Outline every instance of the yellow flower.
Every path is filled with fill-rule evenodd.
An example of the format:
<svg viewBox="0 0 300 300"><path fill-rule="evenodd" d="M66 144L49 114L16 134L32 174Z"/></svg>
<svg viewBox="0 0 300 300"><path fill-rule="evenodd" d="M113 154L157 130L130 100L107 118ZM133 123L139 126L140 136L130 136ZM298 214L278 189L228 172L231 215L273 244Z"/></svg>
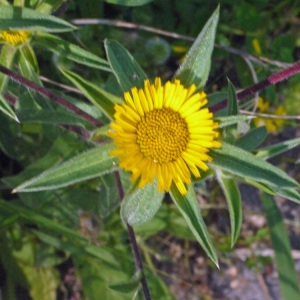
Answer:
<svg viewBox="0 0 300 300"><path fill-rule="evenodd" d="M1 31L0 34L0 42L5 42L15 47L25 43L29 38L31 34L29 31L15 30L7 30L5 31Z"/></svg>
<svg viewBox="0 0 300 300"><path fill-rule="evenodd" d="M112 130L107 133L113 139L117 149L112 151L111 155L120 157L120 167L132 173L131 178L133 182L139 179L139 185L140 189L148 183L152 183L156 176L158 184L158 192L169 191L173 181L182 195L186 194L187 190L185 184L191 184L191 173L196 177L200 177L199 169L206 171L209 167L204 163L213 159L207 154L210 148L220 148L221 144L216 139L218 135L217 129L218 125L213 119L213 115L208 109L202 107L207 103L206 94L202 92L195 92L197 86L193 85L186 89L177 79L174 83L169 81L162 87L160 78L156 78L154 85L145 80L143 89L132 88L130 92L124 92L125 104L115 106L114 122L110 125Z"/></svg>
<svg viewBox="0 0 300 300"><path fill-rule="evenodd" d="M264 118L258 117L253 120L253 121L256 127L261 126L266 126L267 131L271 133L275 133L278 129L279 128L283 126L284 122L284 120L279 117L280 118ZM279 116L286 115L286 111L284 107L281 105L274 111L273 112L269 110L269 102L263 100L263 98L259 97L258 101L258 105L257 105L259 113L267 113L267 114L271 113L277 116Z"/></svg>

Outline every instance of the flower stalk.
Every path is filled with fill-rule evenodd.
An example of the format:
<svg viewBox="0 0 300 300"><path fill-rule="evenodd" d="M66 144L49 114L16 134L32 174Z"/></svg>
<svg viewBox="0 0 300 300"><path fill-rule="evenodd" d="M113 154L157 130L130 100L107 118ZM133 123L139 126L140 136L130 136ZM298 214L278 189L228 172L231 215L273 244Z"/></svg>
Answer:
<svg viewBox="0 0 300 300"><path fill-rule="evenodd" d="M147 300L151 300L152 299L150 293L150 292L147 281L145 276L144 271L143 265L136 238L133 228L128 223L126 224L127 228L128 235L135 261L135 265L137 270L141 275L141 279L140 280L142 287L145 299ZM120 199L123 200L124 196L124 193L122 185L120 178L119 172L115 171L114 173Z"/></svg>

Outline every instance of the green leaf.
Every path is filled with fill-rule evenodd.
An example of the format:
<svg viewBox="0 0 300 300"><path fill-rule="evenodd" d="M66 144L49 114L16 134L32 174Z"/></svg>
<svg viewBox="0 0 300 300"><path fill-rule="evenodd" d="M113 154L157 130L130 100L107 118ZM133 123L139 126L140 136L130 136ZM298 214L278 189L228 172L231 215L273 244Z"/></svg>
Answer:
<svg viewBox="0 0 300 300"><path fill-rule="evenodd" d="M144 85L144 80L148 78L139 65L128 51L120 44L116 41L106 39L104 43L105 48L108 60L112 70L121 88L124 92L129 90L133 87L142 88Z"/></svg>
<svg viewBox="0 0 300 300"><path fill-rule="evenodd" d="M9 117L18 122L20 122L19 121L14 111L11 107L7 102L3 96L3 93L5 90L6 85L9 78L2 73L0 73L0 111L1 111ZM15 47L12 47L8 45L4 45L1 50L0 57L0 64L7 67L7 68L11 68L14 58L16 51Z"/></svg>
<svg viewBox="0 0 300 300"><path fill-rule="evenodd" d="M60 224L55 221L45 217L31 209L29 209L19 204L14 204L12 201L8 202L0 199L0 204L1 212L10 212L13 216L17 214L18 218L37 225L41 228L45 228L57 234L57 238L52 232L52 235L44 233L41 231L33 230L34 234L44 242L57 248L72 252L73 253L82 253L86 255L90 255L98 259L107 264L116 267L120 267L112 253L112 250L104 246L101 247L91 244L90 239L84 238L78 230L74 230ZM65 239L61 239L63 235Z"/></svg>
<svg viewBox="0 0 300 300"><path fill-rule="evenodd" d="M173 183L170 193L173 200L187 223L189 227L204 250L214 263L218 266L218 261L216 253L208 233L206 226L200 213L200 211L194 190L191 184L188 187L188 192L186 195L182 195Z"/></svg>
<svg viewBox="0 0 300 300"><path fill-rule="evenodd" d="M35 31L58 32L62 32L71 31L77 28L76 27L62 19L52 16L41 13L31 9L21 7L2 5L0 5L0 30L24 30Z"/></svg>
<svg viewBox="0 0 300 300"><path fill-rule="evenodd" d="M268 159L275 156L294 148L300 145L300 138L296 138L290 140L275 144L275 145L270 146L259 149L256 154L256 157L263 159Z"/></svg>
<svg viewBox="0 0 300 300"><path fill-rule="evenodd" d="M114 143L106 144L96 148L84 152L60 165L45 171L39 175L25 182L14 189L13 192L29 192L55 189L67 186L79 182L100 176L111 172L117 169L118 163L117 158L110 156L109 152L115 148Z"/></svg>
<svg viewBox="0 0 300 300"><path fill-rule="evenodd" d="M65 1L66 0L45 0L37 6L36 11L38 11L42 13L49 14L50 14L58 9Z"/></svg>
<svg viewBox="0 0 300 300"><path fill-rule="evenodd" d="M251 130L239 139L236 141L235 145L240 148L244 149L248 151L251 151L258 147L263 141L266 137L267 137L268 133L264 125L259 127L257 127Z"/></svg>
<svg viewBox="0 0 300 300"><path fill-rule="evenodd" d="M140 278L141 276L138 277L138 278L128 281L117 283L112 284L108 285L108 288L121 293L125 293L132 292L138 289L140 284Z"/></svg>
<svg viewBox="0 0 300 300"><path fill-rule="evenodd" d="M0 96L0 111L1 111L9 117L16 121L16 122L20 122L17 116L14 111L6 101L4 97L3 97L1 93Z"/></svg>
<svg viewBox="0 0 300 300"><path fill-rule="evenodd" d="M39 32L34 38L34 42L43 47L59 55L60 56L80 64L110 72L111 70L107 61L73 44L53 35L45 33Z"/></svg>
<svg viewBox="0 0 300 300"><path fill-rule="evenodd" d="M129 6L131 7L144 5L149 3L153 1L154 0L105 0L105 2L118 5Z"/></svg>
<svg viewBox="0 0 300 300"><path fill-rule="evenodd" d="M108 266L90 257L87 257L83 255L73 255L72 259L75 265L81 280L84 293L87 299L92 300L121 300L119 299L130 300L134 299L133 292L126 294L121 294L111 289L107 286L115 283L116 282L127 281L131 280L129 275L130 269L127 273L123 268L122 265L124 265L124 256L129 257L124 253L122 253L122 256L114 258L119 265L116 267ZM131 264L135 264L132 262L128 259Z"/></svg>
<svg viewBox="0 0 300 300"><path fill-rule="evenodd" d="M190 49L186 56L184 61L176 73L174 77L180 79L185 86L189 86L193 84L197 85L197 89L202 90L207 80L210 67L211 63L211 57L214 45L216 30L218 22L219 16L219 5L210 18L207 22Z"/></svg>
<svg viewBox="0 0 300 300"><path fill-rule="evenodd" d="M229 116L233 115L237 115L238 113L238 106L236 93L235 88L229 79L227 79L228 81L228 114Z"/></svg>
<svg viewBox="0 0 300 300"><path fill-rule="evenodd" d="M264 183L273 187L279 186L282 188L294 188L300 186L297 182L280 169L270 164L263 160L259 159L252 154L242 149L228 144L222 141L222 147L219 149L211 149L210 154L213 160L210 164L214 169L220 169L241 177L246 178L254 179L256 181Z"/></svg>
<svg viewBox="0 0 300 300"><path fill-rule="evenodd" d="M2 46L0 57L0 64L4 66L9 69L11 69L17 49L14 47L6 44ZM0 93L1 95L4 91L9 77L0 72Z"/></svg>
<svg viewBox="0 0 300 300"><path fill-rule="evenodd" d="M139 225L147 222L151 220L159 209L161 205L164 195L164 193L159 193L156 180L154 183L145 185L142 189L140 188L135 188L126 195L125 196L121 204L121 214L122 220L132 226Z"/></svg>
<svg viewBox="0 0 300 300"><path fill-rule="evenodd" d="M224 128L232 125L235 124L249 120L249 116L243 115L235 115L237 116L232 116L220 117L216 118L216 122L217 121L219 125L218 127L220 128Z"/></svg>
<svg viewBox="0 0 300 300"><path fill-rule="evenodd" d="M218 180L226 198L228 204L230 216L231 224L231 247L233 247L237 240L239 235L242 223L242 205L240 193L238 188L234 180L226 175L219 172L217 173L219 175L217 176Z"/></svg>
<svg viewBox="0 0 300 300"><path fill-rule="evenodd" d="M44 86L37 72L36 66L34 61L35 59L35 55L33 51L30 46L26 46L19 49L20 53L18 62L20 70L23 76L33 82L42 87ZM52 105L49 100L37 93L30 89L27 89L20 98L22 97L31 99L32 108L38 110L41 106L41 108L53 110ZM20 103L20 108L23 108L24 101L19 99ZM24 96L25 93L29 93L29 97Z"/></svg>
<svg viewBox="0 0 300 300"><path fill-rule="evenodd" d="M86 80L77 74L65 69L61 69L62 74L67 77L91 102L103 111L103 112L109 119L113 119L113 116L115 112L114 107L115 104L121 104L124 102L120 98L115 96Z"/></svg>
<svg viewBox="0 0 300 300"><path fill-rule="evenodd" d="M279 276L279 283L282 296L283 299L300 299L300 294L298 277L295 268L295 262L292 256L292 251L289 239L289 236L281 214L272 196L268 195L264 193L261 198L262 203L266 216L270 230L270 233L273 247L275 254L275 259Z"/></svg>
<svg viewBox="0 0 300 300"><path fill-rule="evenodd" d="M17 113L17 115L21 123L28 122L33 122L53 124L64 124L75 125L88 128L91 128L91 124L77 115L73 113L66 111L65 112L49 110L43 110L25 109L27 110L22 110Z"/></svg>
<svg viewBox="0 0 300 300"><path fill-rule="evenodd" d="M38 74L40 73L39 68L38 61L35 53L30 43L24 45L19 49L22 54L24 57L24 58L32 68L36 74Z"/></svg>
<svg viewBox="0 0 300 300"><path fill-rule="evenodd" d="M272 188L264 184L248 179L243 180L247 183L252 185L259 189L260 189L271 195L278 195L295 202L299 204L300 204L300 194L294 189L283 189L279 187L272 187Z"/></svg>
<svg viewBox="0 0 300 300"><path fill-rule="evenodd" d="M207 106L210 107L215 105L225 100L226 98L227 100L227 93L225 92L215 92L211 94L207 94L208 102Z"/></svg>
<svg viewBox="0 0 300 300"><path fill-rule="evenodd" d="M234 86L233 85L230 81L228 78L228 103L227 112L228 116L237 116L238 114L238 109L237 98ZM237 131L237 126L238 125L234 124L229 126L224 130L223 136L226 142L227 142L231 144L235 142Z"/></svg>

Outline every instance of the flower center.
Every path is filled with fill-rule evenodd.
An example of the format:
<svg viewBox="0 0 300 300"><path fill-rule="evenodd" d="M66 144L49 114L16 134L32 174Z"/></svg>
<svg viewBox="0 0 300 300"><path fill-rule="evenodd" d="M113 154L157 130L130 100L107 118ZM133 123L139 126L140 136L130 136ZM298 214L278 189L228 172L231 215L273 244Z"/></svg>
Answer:
<svg viewBox="0 0 300 300"><path fill-rule="evenodd" d="M167 108L163 108L161 109L155 109L149 112L142 118L137 127L137 144L139 145L141 153L146 157L153 159L154 162L159 163L167 163L176 160L186 148L189 138L189 132L187 122L183 119L179 113Z"/></svg>

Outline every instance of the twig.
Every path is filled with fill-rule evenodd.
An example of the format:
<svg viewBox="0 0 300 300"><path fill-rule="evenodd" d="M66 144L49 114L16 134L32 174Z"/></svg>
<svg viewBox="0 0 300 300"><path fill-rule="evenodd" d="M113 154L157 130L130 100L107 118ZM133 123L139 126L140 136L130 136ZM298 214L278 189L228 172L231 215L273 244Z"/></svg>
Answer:
<svg viewBox="0 0 300 300"><path fill-rule="evenodd" d="M77 114L90 123L98 127L103 126L103 124L99 121L83 111L63 98L53 93L47 89L40 86L31 81L16 73L8 69L2 65L0 63L0 72L6 75L12 79L13 80L43 96L56 102L67 109Z"/></svg>
<svg viewBox="0 0 300 300"><path fill-rule="evenodd" d="M98 19L73 19L71 22L75 25L105 25L117 27L122 28L140 30L154 33L158 35L169 37L175 39L179 39L191 42L195 41L194 37L187 36L164 30L144 25L127 22L120 20ZM250 60L255 62L265 67L266 67L266 64L271 64L283 68L288 68L291 64L284 63L263 57L259 57L250 54L244 51L223 45L219 44L215 44L215 46L224 50L231 53L246 57Z"/></svg>
<svg viewBox="0 0 300 300"><path fill-rule="evenodd" d="M237 100L240 101L256 93L257 92L262 90L266 88L271 85L273 85L287 79L292 76L300 72L300 62L298 62L288 68L278 72L259 82L245 89L238 93L237 94ZM227 99L224 99L223 101L211 107L211 111L215 112L227 106Z"/></svg>
<svg viewBox="0 0 300 300"><path fill-rule="evenodd" d="M240 110L240 112L241 114L250 115L262 118L271 119L277 119L294 120L300 120L300 116L294 116L276 115L272 114L256 113L243 110Z"/></svg>
<svg viewBox="0 0 300 300"><path fill-rule="evenodd" d="M131 246L135 261L136 268L139 273L141 273L141 279L140 279L145 299L147 300L151 300L151 297L150 292L146 278L144 272L143 264L142 261L138 246L133 228L127 222L126 224L128 233ZM119 196L121 200L124 198L124 193L122 185L119 174L119 172L115 171L114 173L116 182L117 184Z"/></svg>

